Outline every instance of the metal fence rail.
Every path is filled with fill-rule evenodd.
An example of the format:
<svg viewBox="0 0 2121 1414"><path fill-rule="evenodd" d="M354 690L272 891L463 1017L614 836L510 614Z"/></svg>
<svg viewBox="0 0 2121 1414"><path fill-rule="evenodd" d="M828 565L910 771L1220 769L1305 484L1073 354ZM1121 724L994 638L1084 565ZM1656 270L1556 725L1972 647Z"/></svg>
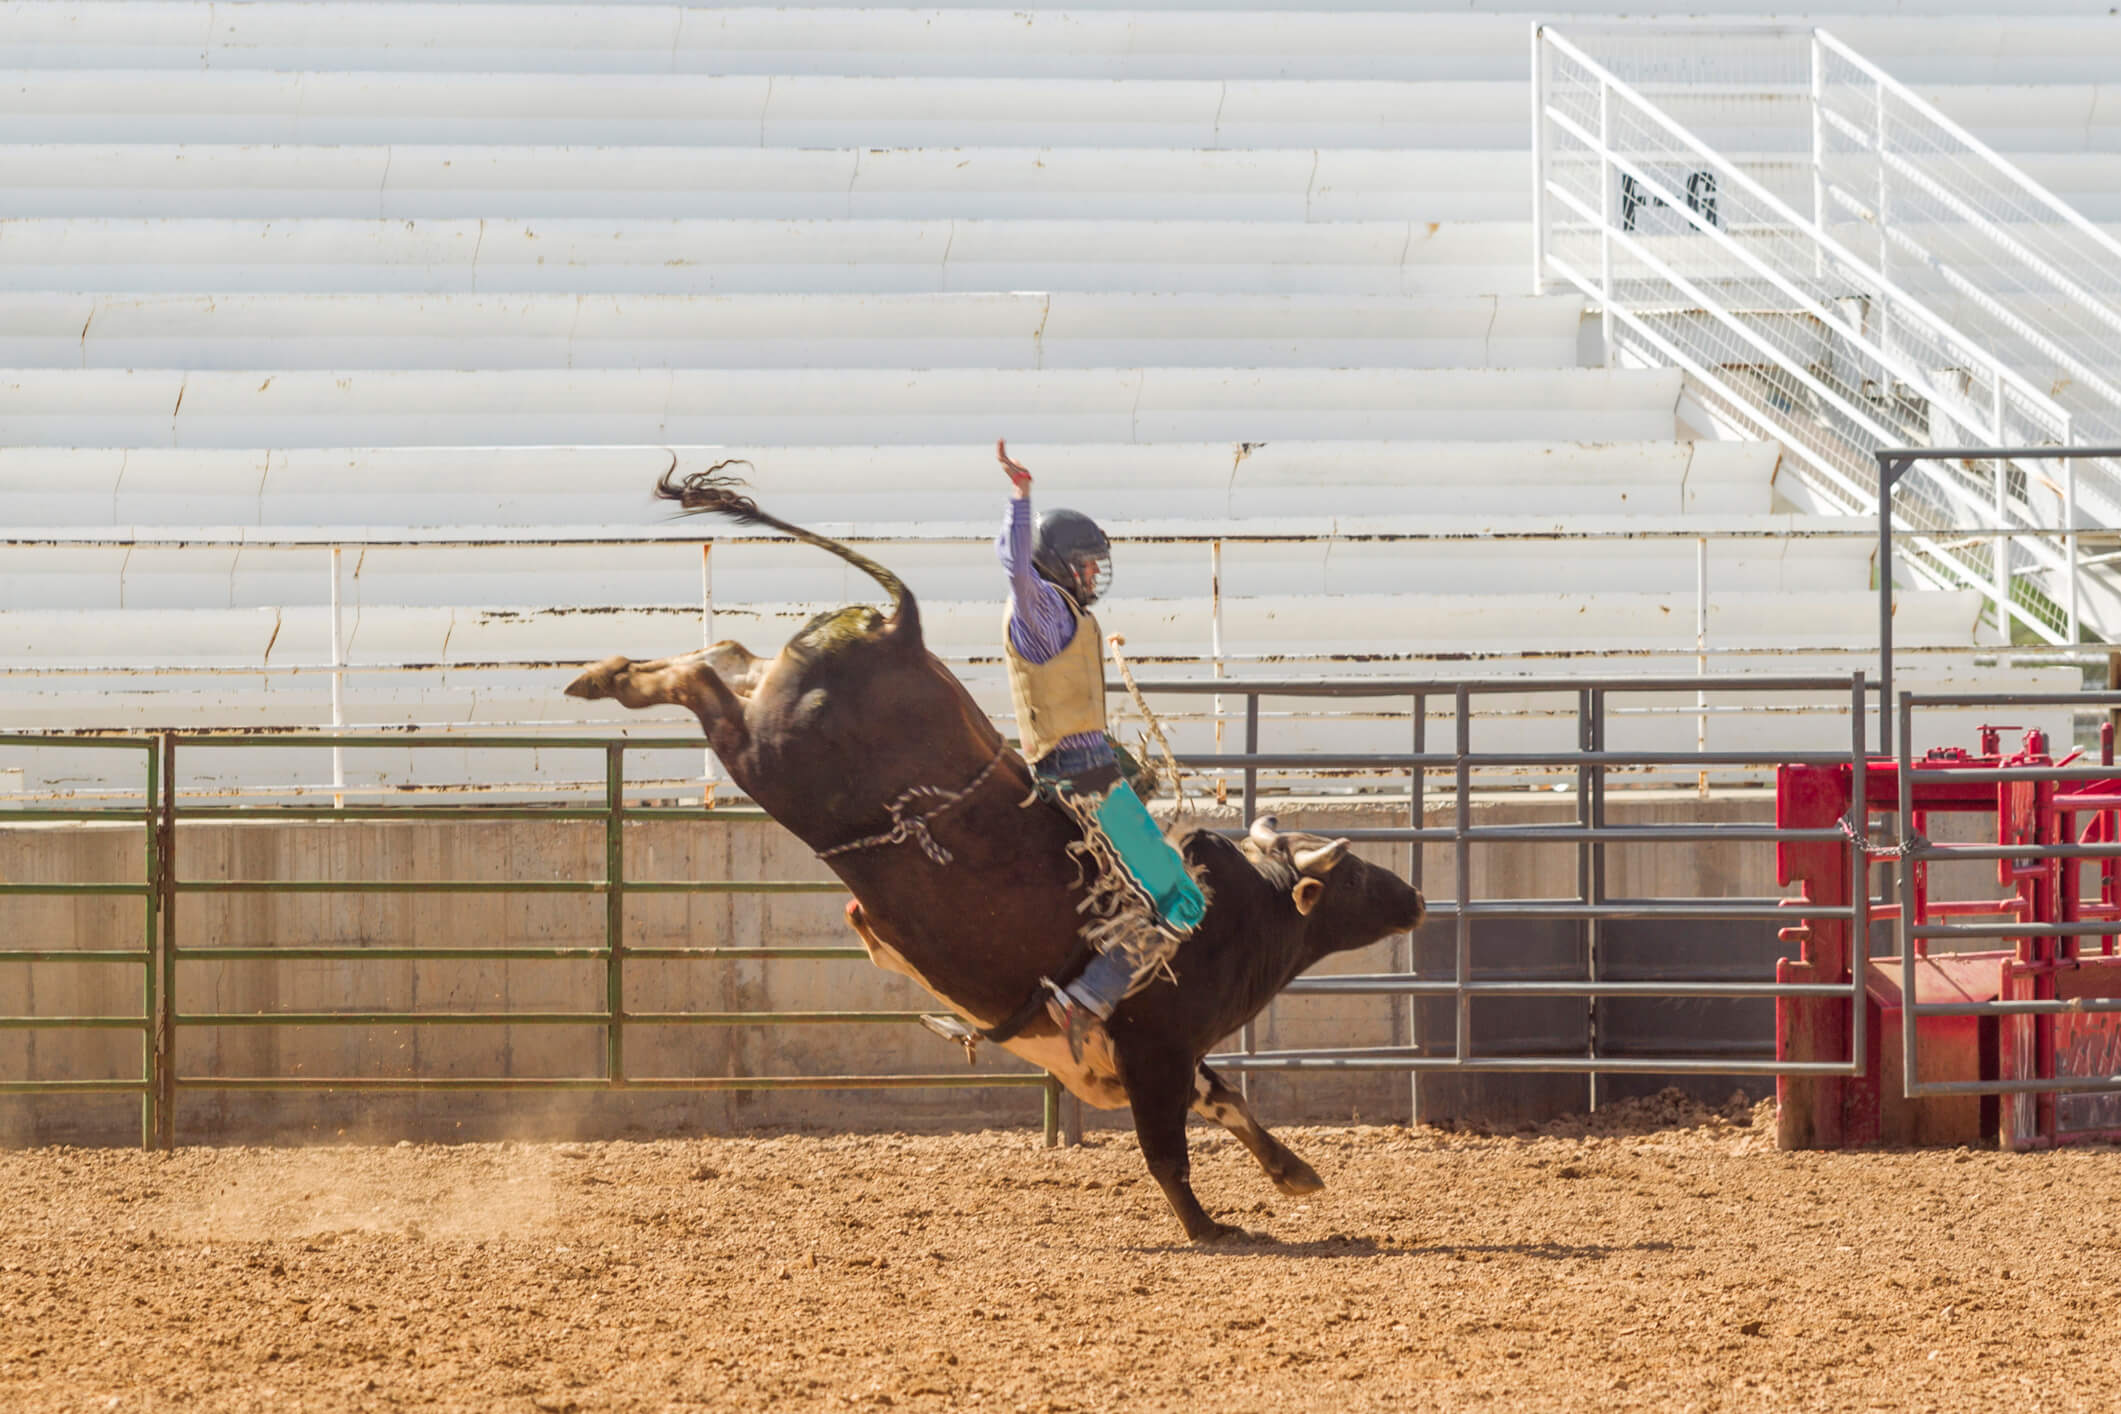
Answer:
<svg viewBox="0 0 2121 1414"><path fill-rule="evenodd" d="M0 1075L0 1094L65 1093L138 1093L141 1097L142 1146L152 1145L160 1131L163 1101L158 1060L167 1037L163 1024L166 996L160 991L161 905L164 895L157 884L166 863L161 821L165 797L161 755L152 739L64 739L64 747L73 751L138 752L143 766L142 804L138 808L42 806L4 812L4 823L137 823L142 831L144 867L140 881L0 881L0 899L36 897L138 897L143 907L140 948L53 949L31 946L0 949L0 967L134 966L141 969L141 1011L123 1016L48 1016L0 1015L0 1031L113 1029L136 1030L141 1033L141 1070L137 1077L36 1080ZM0 745L56 745L46 737L0 734Z"/></svg>
<svg viewBox="0 0 2121 1414"><path fill-rule="evenodd" d="M1709 1056L1640 1058L1601 1054L1595 1028L1585 1055L1476 1055L1472 1004L1477 997L1564 997L1747 998L1828 996L1860 1001L1864 970L1858 965L1845 985L1674 979L1618 983L1600 978L1600 926L1617 920L1668 919L1720 922L1846 919L1858 939L1868 930L1869 899L1843 908L1773 899L1609 897L1605 886L1607 847L1616 844L1813 841L1843 844L1860 878L1863 848L1850 832L1742 824L1614 826L1608 820L1607 773L1628 767L1798 763L1849 764L1860 776L1865 755L1865 679L1852 677L1658 677L1574 678L1544 683L1547 690L1572 693L1577 703L1578 745L1574 752L1506 753L1475 750L1473 702L1482 695L1525 691L1524 683L1451 681L1229 682L1150 681L1140 684L1146 694L1241 696L1245 702L1243 752L1232 755L1180 755L1182 767L1242 769L1244 818L1259 813L1258 770L1289 760L1260 751L1260 701L1272 697L1403 698L1409 702L1412 737L1406 754L1361 758L1368 770L1405 773L1409 784L1409 819L1405 827L1343 831L1353 839L1409 844L1409 878L1423 884L1422 843L1452 845L1453 888L1449 898L1429 897L1429 918L1453 926L1450 975L1426 976L1413 963L1393 973L1298 978L1286 995L1350 994L1406 997L1410 1045L1288 1051L1260 1051L1255 1023L1242 1028L1235 1051L1217 1055L1216 1065L1237 1071L1391 1071L1422 1072L1580 1072L1600 1074L1859 1075L1865 1052L1863 1006L1858 1006L1847 1060L1798 1062ZM1618 696L1710 693L1837 692L1846 704L1852 738L1848 752L1756 754L1720 751L1613 751L1604 739L1611 700ZM1580 981L1501 981L1476 979L1473 926L1480 919L1569 920L1581 924L1586 976ZM1473 775L1481 768L1528 764L1572 769L1577 818L1573 824L1483 827L1472 824ZM1473 849L1531 842L1574 842L1578 847L1577 898L1474 900L1471 886ZM1412 1006L1421 997L1450 998L1454 1009L1451 1050L1441 1055L1420 1040ZM1452 819L1448 827L1425 824L1426 780L1430 772L1450 772ZM1430 702L1451 702L1455 728L1448 750L1432 750L1426 737Z"/></svg>
<svg viewBox="0 0 2121 1414"><path fill-rule="evenodd" d="M139 821L145 833L145 874L139 882L0 883L0 896L140 896L145 906L144 945L138 950L17 949L0 952L0 964L127 963L143 967L144 1009L137 1017L5 1016L0 1029L126 1027L143 1032L142 1074L136 1079L0 1079L0 1094L140 1093L143 1145L174 1145L180 1093L212 1091L379 1091L784 1090L1031 1087L1042 1090L1047 1141L1057 1138L1059 1087L1043 1073L639 1075L626 1063L628 1027L675 1025L885 1025L917 1022L918 1011L645 1011L625 1006L627 961L765 961L866 960L864 948L628 947L625 941L626 899L634 895L840 893L845 886L830 880L636 880L626 876L626 826L637 821L764 819L760 810L679 808L628 804L625 762L628 751L671 749L671 741L642 742L591 736L409 738L304 734L166 735L149 738L0 737L0 745L139 751L147 766L145 806L0 810L0 823ZM176 848L179 826L238 820L286 822L538 820L602 824L603 868L597 876L563 880L209 879L185 877ZM577 750L600 753L604 767L603 799L594 805L223 806L184 803L180 774L187 756L231 749L354 748L366 746L488 750ZM605 899L602 946L218 946L187 943L180 899L244 895L330 894L600 896ZM179 965L192 962L445 961L602 961L606 969L604 1006L590 1011L410 1011L366 1010L224 1012L187 1010L180 986ZM183 1033L211 1027L495 1025L590 1026L604 1031L602 1074L562 1076L207 1075L185 1071Z"/></svg>
<svg viewBox="0 0 2121 1414"><path fill-rule="evenodd" d="M725 1090L1021 1086L1042 1088L1049 1140L1059 1124L1059 1087L1044 1074L641 1075L628 1063L627 1028L644 1025L892 1025L917 1019L912 1011L644 1011L625 1005L628 961L851 960L867 957L860 947L627 946L626 901L635 895L841 892L838 882L802 880L635 880L626 873L627 825L638 821L758 819L759 811L630 804L625 762L630 751L696 749L699 743L586 736L418 738L286 733L167 735L151 738L0 738L7 742L140 752L149 774L145 807L0 811L0 821L123 821L143 828L146 866L140 883L4 884L0 894L109 894L142 897L147 916L142 949L85 954L47 947L0 954L0 961L42 966L104 960L142 967L145 1005L137 1018L10 1018L13 1026L122 1025L143 1030L142 1076L104 1081L7 1079L0 1091L31 1094L93 1089L141 1094L144 1141L173 1144L184 1091ZM1452 928L1451 967L1442 976L1408 963L1396 971L1299 979L1290 992L1404 998L1412 1044L1338 1049L1262 1051L1250 1025L1219 1063L1238 1071L1338 1070L1745 1074L1854 1074L1862 1064L1862 1019L1848 1060L1783 1063L1725 1055L1643 1057L1602 1054L1595 1035L1584 1055L1478 1053L1472 1007L1481 998L1738 998L1860 995L1854 987L1690 977L1614 980L1600 975L1600 929L1622 919L1686 919L1709 923L1849 919L1860 939L1868 907L1794 906L1776 898L1613 897L1604 884L1609 846L1841 841L1860 865L1860 845L1841 831L1780 829L1766 824L1613 825L1608 814L1608 774L1655 764L1697 770L1753 759L1743 751L1613 751L1604 738L1615 698L1836 692L1848 706L1850 751L1772 758L1858 765L1864 757L1865 683L1860 677L1700 677L1471 681L1144 682L1145 693L1169 698L1219 693L1243 699L1243 752L1181 757L1182 765L1242 771L1245 818L1260 812L1259 772L1299 762L1405 778L1409 803L1406 826L1350 831L1361 840L1407 844L1411 879L1422 883L1421 844L1452 846L1450 896L1431 898L1431 918ZM603 868L589 877L558 879L322 879L196 878L179 869L179 827L218 821L385 821L570 821L603 828ZM596 754L604 765L601 798L503 807L455 804L245 806L185 799L184 765L219 751L403 747L571 750ZM189 941L184 899L248 894L500 894L603 897L603 942L596 946L233 946ZM563 1011L302 1010L253 1012L193 1009L183 996L179 964L203 962L389 962L448 959L603 962L603 1006ZM559 1076L208 1075L186 1070L184 1036L205 1027L551 1025L602 1029L604 1048L599 1072ZM1260 741L1263 699L1385 697L1411 704L1408 751L1344 757L1275 756ZM1475 922L1512 919L1567 920L1580 926L1586 967L1579 980L1496 980L1476 976ZM1481 752L1474 738L1477 700L1532 687L1573 697L1579 718L1575 751ZM1565 770L1574 778L1575 821L1527 825L1475 825L1472 798L1476 771L1530 763ZM1474 850L1540 842L1577 845L1576 897L1474 899L1471 886ZM1423 1043L1412 1009L1423 998L1451 1001L1455 1023L1447 1052ZM1425 823L1430 776L1448 776L1451 823ZM1447 701L1455 720L1449 744L1431 748L1429 708Z"/></svg>
<svg viewBox="0 0 2121 1414"><path fill-rule="evenodd" d="M1402 663L1414 672L1431 663L1566 661L1576 659L1666 661L1680 671L1702 659L1736 660L1805 655L1853 661L1871 652L1833 633L1769 645L1715 642L1709 610L1732 579L1731 563L1764 547L1869 541L1869 528L1806 517L1688 514L1683 524L1518 527L1467 522L1395 531L1333 525L1320 529L1114 529L1112 540L1122 546L1182 547L1200 555L1197 585L1209 608L1197 645L1139 651L1134 661L1175 667L1203 663L1213 672ZM1337 546L1443 547L1556 545L1588 548L1640 545L1693 554L1660 592L1691 601L1696 632L1669 645L1583 646L1570 635L1498 649L1249 651L1225 631L1224 606L1239 587L1222 568L1226 547L1314 546L1323 557ZM217 662L183 656L107 661L0 661L0 683L119 678L135 684L171 679L272 681L325 677L338 689L317 725L350 728L342 684L353 679L446 673L480 676L578 669L580 655L492 657L356 656L341 618L348 601L391 606L390 571L367 568L365 551L420 550L446 557L453 574L480 576L482 552L581 547L698 551L701 557L697 599L629 602L625 612L699 623L703 638L713 638L718 609L712 551L785 546L785 538L765 533L680 534L664 529L603 527L502 529L476 538L442 532L352 530L328 527L247 532L218 527L168 527L151 531L92 526L0 535L0 547L34 558L100 549L155 553L159 566L186 555L223 567L231 554L304 556L316 579L310 607L331 613L327 631L306 644L296 633L272 634L270 659L230 661L246 649L234 644ZM2006 537L2051 542L2050 559L2073 550L2073 528L1999 526L1978 506L1964 521L1931 528L1936 540L1976 544ZM953 529L876 533L854 529L837 537L857 546L986 549L989 536ZM520 569L497 572L493 591L467 593L465 607L487 609L516 602ZM942 643L940 656L955 666L993 667L1001 659L985 649ZM1928 645L1923 652L1956 654L1997 648L1969 625L1962 640ZM509 609L531 618L576 615L581 606L557 603ZM824 605L788 602L771 608L798 623Z"/></svg>

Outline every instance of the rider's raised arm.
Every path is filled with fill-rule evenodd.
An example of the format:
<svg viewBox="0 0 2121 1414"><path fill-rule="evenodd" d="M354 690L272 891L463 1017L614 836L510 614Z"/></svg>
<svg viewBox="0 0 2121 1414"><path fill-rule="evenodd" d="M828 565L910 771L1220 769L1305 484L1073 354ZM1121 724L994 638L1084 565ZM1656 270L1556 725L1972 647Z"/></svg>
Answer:
<svg viewBox="0 0 2121 1414"><path fill-rule="evenodd" d="M1015 488L997 542L997 554L1012 584L1008 636L1017 653L1034 664L1048 661L1072 640L1076 623L1058 589L1036 573L1033 561L1033 520L1031 508L1029 472L1007 456L1004 444L998 443L997 453Z"/></svg>

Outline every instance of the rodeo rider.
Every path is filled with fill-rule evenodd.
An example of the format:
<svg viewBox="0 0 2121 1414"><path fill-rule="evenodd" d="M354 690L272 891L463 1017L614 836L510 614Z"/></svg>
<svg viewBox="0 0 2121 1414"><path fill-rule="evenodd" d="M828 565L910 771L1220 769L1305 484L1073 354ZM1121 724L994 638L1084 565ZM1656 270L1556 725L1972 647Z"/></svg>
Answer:
<svg viewBox="0 0 2121 1414"><path fill-rule="evenodd" d="M1108 590L1113 574L1109 539L1093 520L1077 511L1053 508L1032 527L1031 475L998 440L997 457L1015 489L996 548L1012 587L1003 643L1022 753L1032 765L1041 790L1064 802L1086 828L1100 831L1136 887L1132 893L1153 917L1103 944L1081 974L1063 987L1048 980L1048 1011L1065 1032L1072 1057L1081 1061L1084 1041L1132 991L1145 984L1205 915L1205 897L1123 774L1105 730L1103 639L1090 607Z"/></svg>

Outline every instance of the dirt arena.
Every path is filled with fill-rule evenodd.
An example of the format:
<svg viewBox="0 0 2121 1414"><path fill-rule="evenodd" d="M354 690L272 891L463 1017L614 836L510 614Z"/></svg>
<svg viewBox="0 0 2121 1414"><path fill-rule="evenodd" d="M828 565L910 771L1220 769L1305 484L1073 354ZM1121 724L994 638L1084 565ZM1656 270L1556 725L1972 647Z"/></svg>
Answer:
<svg viewBox="0 0 2121 1414"><path fill-rule="evenodd" d="M610 1410L863 1407L1007 1411L1150 1409L2111 1409L2121 1360L2102 1337L2121 1278L2121 1162L2111 1150L2017 1156L1986 1152L1778 1154L1765 1111L1711 1114L1668 1097L1580 1124L1500 1137L1374 1126L1283 1131L1329 1181L1326 1193L1296 1201L1274 1195L1234 1141L1196 1131L1196 1184L1208 1206L1261 1232L1260 1241L1189 1249L1126 1137L1050 1152L1025 1131L938 1136L779 1135L647 1143L138 1151L54 1149L0 1153L0 1408L11 1410Z"/></svg>

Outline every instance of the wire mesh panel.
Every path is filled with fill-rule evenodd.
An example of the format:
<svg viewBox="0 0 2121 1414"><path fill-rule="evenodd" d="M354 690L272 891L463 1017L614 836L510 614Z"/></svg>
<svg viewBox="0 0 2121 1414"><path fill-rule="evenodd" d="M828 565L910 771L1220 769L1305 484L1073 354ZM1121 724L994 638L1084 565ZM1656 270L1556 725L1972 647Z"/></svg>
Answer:
<svg viewBox="0 0 2121 1414"><path fill-rule="evenodd" d="M1819 192L1823 224L1874 266L1939 309L2067 411L2081 443L2121 441L2121 245L1913 93L1828 33L1815 37ZM2104 524L2121 519L2121 467L2103 461L2084 467L2077 489L2081 505ZM2027 514L2060 517L2059 492L2019 489Z"/></svg>
<svg viewBox="0 0 2121 1414"><path fill-rule="evenodd" d="M1914 285L1904 277L1915 256L1896 251L1903 204L1861 196L1884 172L1893 182L1941 190L1933 156L1863 153L1851 133L1912 124L1913 95L1892 96L1906 113L1879 118L1880 79L1857 72L1824 37L1796 27L1621 27L1537 34L1539 275L1558 274L1601 302L1609 359L1683 367L1708 417L1740 435L1775 437L1792 451L1802 483L1822 510L1860 515L1876 510L1875 449L1888 446L2069 445L2081 432L2036 367L2011 360L2017 347L1925 299L1942 275ZM2002 625L2051 643L2077 639L2074 544L2054 537L1994 533L2079 523L2070 485L2018 464L1935 462L1900 484L1895 515L1912 535L1905 562L1922 585L1981 589ZM1956 208L1938 198L1919 211L1927 231Z"/></svg>

